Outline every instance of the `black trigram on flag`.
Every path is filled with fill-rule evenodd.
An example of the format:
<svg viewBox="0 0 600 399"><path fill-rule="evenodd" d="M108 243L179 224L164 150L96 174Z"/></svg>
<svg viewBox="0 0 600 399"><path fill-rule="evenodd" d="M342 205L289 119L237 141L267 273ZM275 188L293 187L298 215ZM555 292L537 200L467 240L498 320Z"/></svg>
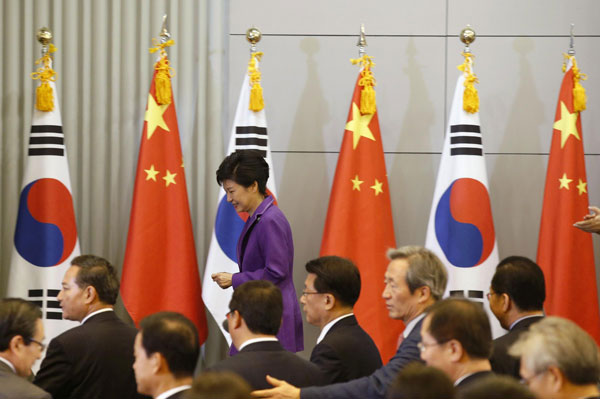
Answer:
<svg viewBox="0 0 600 399"><path fill-rule="evenodd" d="M44 318L51 320L62 320L62 310L58 301L57 296L60 290L56 289L28 289L28 300L37 305L41 308L43 312Z"/></svg>
<svg viewBox="0 0 600 399"><path fill-rule="evenodd" d="M483 152L482 139L480 127L479 125L468 125L463 124L459 125L450 125L450 156L461 155L467 155L482 156Z"/></svg>
<svg viewBox="0 0 600 399"><path fill-rule="evenodd" d="M236 126L235 141L235 150L241 150L250 149L259 150L265 159L267 155L268 142L267 129L266 127L250 126Z"/></svg>
<svg viewBox="0 0 600 399"><path fill-rule="evenodd" d="M64 156L65 149L64 144L64 136L62 126L54 125L32 125L28 150L28 156Z"/></svg>
<svg viewBox="0 0 600 399"><path fill-rule="evenodd" d="M482 305L483 307L484 292L479 290L449 290L449 296L455 298L466 298Z"/></svg>

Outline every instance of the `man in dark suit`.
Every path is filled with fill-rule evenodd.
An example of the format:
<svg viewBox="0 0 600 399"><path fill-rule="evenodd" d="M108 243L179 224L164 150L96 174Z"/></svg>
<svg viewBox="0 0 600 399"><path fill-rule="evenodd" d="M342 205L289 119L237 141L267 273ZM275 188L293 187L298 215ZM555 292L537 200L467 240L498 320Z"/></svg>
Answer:
<svg viewBox="0 0 600 399"><path fill-rule="evenodd" d="M371 338L359 325L353 313L353 307L359 297L361 286L360 274L357 268L350 260L334 256L326 256L309 261L305 266L308 273L301 299L307 322L317 326L322 330L311 354L310 361L318 365L325 374L328 383L343 382L369 375L382 366L379 351Z"/></svg>
<svg viewBox="0 0 600 399"><path fill-rule="evenodd" d="M55 338L50 342L47 353L35 378L34 383L52 394L54 399L81 398L96 399L131 398L137 397L135 381L132 368L133 362L133 343L137 332L135 328L126 324L117 317L113 310L119 291L119 281L114 267L105 259L92 255L84 255L74 258L62 281L62 288L57 298L63 311L63 315L66 319L80 321L81 325L68 330Z"/></svg>
<svg viewBox="0 0 600 399"><path fill-rule="evenodd" d="M323 374L317 366L284 349L276 337L281 322L283 307L281 291L273 283L263 280L255 280L244 283L235 289L229 305L230 311L227 315L228 329L238 353L216 364L212 369L218 371L228 370L238 374L246 380L254 390L268 387L266 380L266 374L289 380L298 386L319 385L325 380Z"/></svg>
<svg viewBox="0 0 600 399"><path fill-rule="evenodd" d="M452 381L457 389L464 387L481 378L492 375L489 359L492 346L492 337L490 323L487 315L480 303L464 299L449 298L438 302L428 309L428 313L423 322L421 333L422 339L420 345L421 357L427 365L438 368L445 372Z"/></svg>
<svg viewBox="0 0 600 399"><path fill-rule="evenodd" d="M418 344L421 340L421 327L427 308L440 300L445 291L447 280L447 270L435 254L425 248L417 246L406 246L388 251L389 264L384 277L385 287L382 295L386 303L390 318L403 320L406 326L403 332L401 342L396 353L387 364L381 367L370 375L346 382L319 387L314 386L300 389L280 379L268 377L268 380L275 388L253 392L253 397L298 399L327 398L362 399L366 398L383 399L388 388L399 372L409 363L420 360Z"/></svg>
<svg viewBox="0 0 600 399"><path fill-rule="evenodd" d="M493 372L510 375L516 378L520 378L519 371L519 359L508 354L508 349L518 338L523 332L528 330L531 325L539 321L544 317L543 310L543 304L545 300L545 282L543 272L537 264L528 258L517 256L511 256L499 262L492 280L488 297L490 308L504 329L510 330L508 333L494 340L493 345L493 350L490 360Z"/></svg>
<svg viewBox="0 0 600 399"><path fill-rule="evenodd" d="M159 312L144 318L140 324L140 330L136 337L134 348L135 361L133 367L139 392L159 399L176 399L184 397L184 393L191 388L194 371L200 351L197 330L194 324L183 315L175 312Z"/></svg>
<svg viewBox="0 0 600 399"><path fill-rule="evenodd" d="M0 300L0 399L10 399L14 398L25 399L51 399L50 394L29 382L27 378L31 375L31 368L34 362L41 357L44 347L43 341L44 337L44 327L42 321L42 313L39 307L22 299L8 298Z"/></svg>

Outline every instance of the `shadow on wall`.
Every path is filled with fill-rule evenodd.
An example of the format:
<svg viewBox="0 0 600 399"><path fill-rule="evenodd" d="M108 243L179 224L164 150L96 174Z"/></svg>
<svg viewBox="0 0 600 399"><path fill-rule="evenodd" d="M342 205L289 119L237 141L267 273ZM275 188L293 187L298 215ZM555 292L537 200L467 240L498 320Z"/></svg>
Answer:
<svg viewBox="0 0 600 399"><path fill-rule="evenodd" d="M517 155L521 152L534 153L548 153L551 135L551 128L548 117L544 112L544 105L538 94L532 69L528 56L534 49L535 43L531 38L523 37L514 39L513 46L519 60L519 68L513 83L518 85L512 106L506 116L506 123L495 164L490 170L489 184L496 231L504 232L505 236L497 237L499 248L504 248L512 254L517 253L535 257L535 253L531 253L531 243L536 243L539 231L547 160L547 155ZM505 217L509 215L530 215L526 218ZM510 253L500 253L501 258ZM488 162L494 158L488 156Z"/></svg>
<svg viewBox="0 0 600 399"><path fill-rule="evenodd" d="M424 243L439 159L439 155L413 154L398 154L393 156L394 161L388 171L393 213L395 217L394 223L396 234L397 245ZM434 136L432 129L435 119L434 105L429 96L422 65L417 60L418 51L413 38L409 38L406 50L406 64L402 70L409 82L408 99L408 105L403 116L397 151L411 151L417 143L429 142L433 143L439 140L439 144L431 147L441 149L443 141L443 132ZM420 187L416 191L413 187Z"/></svg>
<svg viewBox="0 0 600 399"><path fill-rule="evenodd" d="M297 291L301 292L306 273L303 265L310 259L303 259L309 253L311 258L318 257L327 208L330 189L328 185L326 155L322 153L298 154L286 154L280 193L282 207L292 227L295 248L294 279ZM323 148L324 127L330 118L329 107L324 97L317 69L316 55L319 51L319 43L317 39L309 37L300 41L300 49L306 56L306 84L301 94L296 114L291 126L292 131L288 149L291 150L306 147L309 142L311 148ZM309 325L305 332L305 352L309 355L319 331Z"/></svg>

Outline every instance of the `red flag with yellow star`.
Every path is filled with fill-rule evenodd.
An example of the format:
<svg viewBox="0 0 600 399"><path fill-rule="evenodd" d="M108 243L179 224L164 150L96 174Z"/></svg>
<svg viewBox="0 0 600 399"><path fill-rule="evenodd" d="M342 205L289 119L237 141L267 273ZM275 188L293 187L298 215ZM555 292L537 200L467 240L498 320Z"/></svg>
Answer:
<svg viewBox="0 0 600 399"><path fill-rule="evenodd" d="M545 275L547 289L545 307L547 314L564 317L575 321L600 343L600 321L592 239L591 235L576 228L572 225L588 213L588 193L580 112L574 110L574 76L578 77L579 73L570 66L564 76L561 87L557 106L548 165L539 239L537 260Z"/></svg>
<svg viewBox="0 0 600 399"><path fill-rule="evenodd" d="M141 140L131 213L127 245L123 267L121 291L125 307L136 324L147 315L160 311L173 311L181 313L193 321L198 329L200 342L204 342L207 335L207 326L197 262L186 184L182 153L174 101L163 105L157 102L155 79L152 79ZM169 86L168 91L172 99L172 92Z"/></svg>
<svg viewBox="0 0 600 399"><path fill-rule="evenodd" d="M345 129L331 193L321 248L321 256L335 255L351 259L360 270L362 287L359 299L354 308L354 312L361 326L373 339L379 350L383 361L387 362L396 351L399 334L403 328L402 323L390 319L382 295L384 287L384 275L388 262L386 255L387 249L396 247L387 175L376 108L373 113L361 113L361 93L366 89L358 84L363 77L361 71L356 84Z"/></svg>

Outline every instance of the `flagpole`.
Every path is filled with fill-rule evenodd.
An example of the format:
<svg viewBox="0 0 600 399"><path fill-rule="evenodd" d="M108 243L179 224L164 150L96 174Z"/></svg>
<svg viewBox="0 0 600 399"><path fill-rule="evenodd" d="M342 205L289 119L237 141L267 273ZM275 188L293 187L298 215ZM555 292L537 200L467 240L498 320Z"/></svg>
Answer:
<svg viewBox="0 0 600 399"><path fill-rule="evenodd" d="M574 28L575 24L571 22L570 27L570 44L569 48L568 53L570 56L575 56L574 39Z"/></svg>
<svg viewBox="0 0 600 399"><path fill-rule="evenodd" d="M367 45L365 30L364 23L361 23L359 39L357 45L359 49L359 58L363 57L365 53L365 48Z"/></svg>

